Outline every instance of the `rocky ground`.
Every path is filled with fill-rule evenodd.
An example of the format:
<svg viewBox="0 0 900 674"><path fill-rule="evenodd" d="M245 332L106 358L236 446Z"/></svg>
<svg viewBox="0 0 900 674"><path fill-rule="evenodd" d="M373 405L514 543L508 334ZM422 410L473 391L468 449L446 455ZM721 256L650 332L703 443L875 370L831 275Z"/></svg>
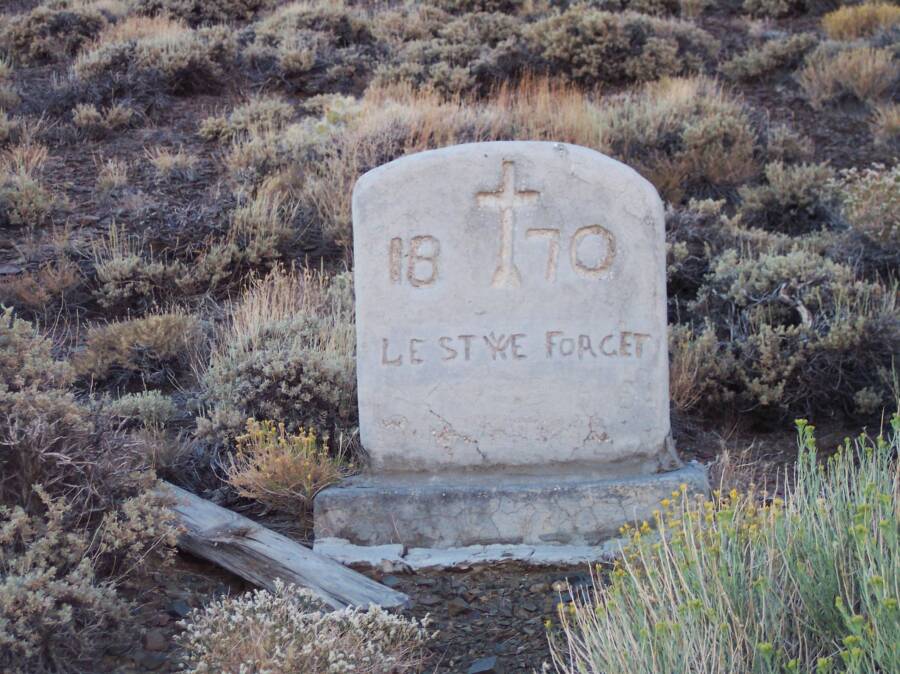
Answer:
<svg viewBox="0 0 900 674"><path fill-rule="evenodd" d="M440 673L540 672L543 663L550 661L545 621L554 619L558 604L568 596L567 585L577 589L590 583L590 570L587 566L567 567L530 567L515 563L463 567L447 571L425 571L417 573L386 573L367 569L366 574L410 596L412 605L407 614L421 620L428 616L432 629L439 631L432 648L433 658L429 671ZM172 567L158 573L158 584L151 589L132 588L143 633L110 652L104 661L105 671L126 674L142 672L179 672L179 647L175 638L181 631L178 622L193 608L199 607L218 597L252 589L240 579L204 561L181 554Z"/></svg>

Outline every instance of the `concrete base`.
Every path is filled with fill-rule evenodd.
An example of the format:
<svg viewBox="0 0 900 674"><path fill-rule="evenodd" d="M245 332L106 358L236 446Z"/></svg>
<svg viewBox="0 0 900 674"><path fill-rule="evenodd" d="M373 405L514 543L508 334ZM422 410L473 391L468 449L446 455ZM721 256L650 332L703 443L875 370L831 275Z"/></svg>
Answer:
<svg viewBox="0 0 900 674"><path fill-rule="evenodd" d="M400 546L369 551L394 557L399 549L406 557L413 547L429 550L499 546L514 550L540 550L538 557L548 556L558 562L565 561L547 547L567 546L576 558L586 553L586 548L597 548L595 554L601 557L610 551L601 545L617 537L622 523L649 520L662 499L686 484L690 492L708 492L706 470L695 463L670 472L628 477L592 476L588 474L498 475L463 474L450 476L397 475L359 476L321 492L315 499L314 522L317 545L327 545L327 539L340 539L344 557L368 557L366 552L353 552L353 547Z"/></svg>
<svg viewBox="0 0 900 674"><path fill-rule="evenodd" d="M530 566L550 566L610 563L621 554L622 546L628 539L616 538L597 546L541 545L505 545L501 544L481 545L441 549L433 548L406 548L398 544L375 546L356 546L343 539L326 538L314 541L314 551L346 565L374 568L390 573L466 567L482 564L513 562Z"/></svg>

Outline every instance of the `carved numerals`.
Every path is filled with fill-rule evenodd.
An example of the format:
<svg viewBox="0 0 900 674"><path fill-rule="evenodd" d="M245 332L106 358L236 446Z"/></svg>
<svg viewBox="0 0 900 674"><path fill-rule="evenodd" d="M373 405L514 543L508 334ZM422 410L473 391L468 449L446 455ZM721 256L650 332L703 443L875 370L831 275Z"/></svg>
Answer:
<svg viewBox="0 0 900 674"><path fill-rule="evenodd" d="M400 285L407 283L413 287L418 288L434 286L440 276L441 264L441 243L436 237L429 235L416 235L406 241L400 237L390 238L388 270L391 282ZM586 279L602 279L616 257L616 243L614 235L601 225L589 225L577 229L568 241L567 249L569 265L576 274ZM544 280L554 282L557 278L561 249L561 232L559 228L530 228L525 231L526 241L547 242L547 261L544 267ZM511 243L505 240L498 254L498 263L491 282L492 287L513 287L519 285L520 273L515 263ZM591 260L587 260L583 250L593 239L593 247L599 247L600 253Z"/></svg>
<svg viewBox="0 0 900 674"><path fill-rule="evenodd" d="M569 241L569 261L572 268L575 273L585 278L601 278L612 263L616 254L615 238L611 232L600 225L592 225L578 228ZM549 282L555 281L559 262L561 231L556 228L533 228L526 230L526 239L531 240L542 239L547 241L548 249L548 254L544 277ZM598 237L602 252L600 259L592 264L585 262L582 257L581 250L582 243L587 241L589 237Z"/></svg>
<svg viewBox="0 0 900 674"><path fill-rule="evenodd" d="M391 281L396 284L402 284L404 276L409 284L415 287L429 287L435 284L439 276L440 241L431 235L412 236L406 246L408 251L405 255L407 264L403 265L404 251L404 240L399 237L391 238L389 248L389 272Z"/></svg>

